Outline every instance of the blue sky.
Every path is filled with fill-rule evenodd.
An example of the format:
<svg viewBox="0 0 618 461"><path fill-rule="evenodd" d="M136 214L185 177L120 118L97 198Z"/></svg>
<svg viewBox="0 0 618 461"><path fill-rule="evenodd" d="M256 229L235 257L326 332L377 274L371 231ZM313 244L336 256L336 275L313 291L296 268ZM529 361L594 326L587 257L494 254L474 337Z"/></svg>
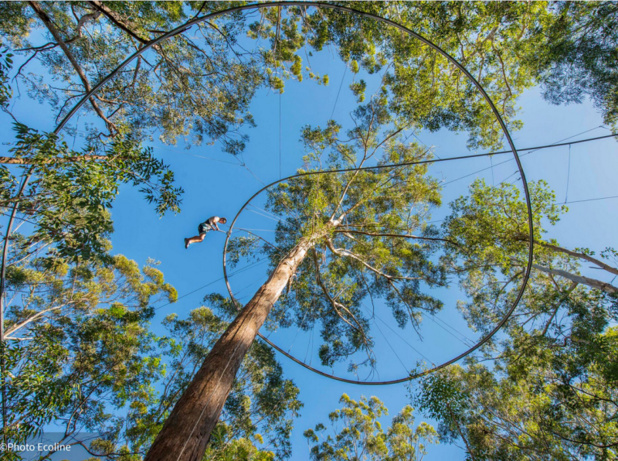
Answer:
<svg viewBox="0 0 618 461"><path fill-rule="evenodd" d="M112 239L114 253L121 253L143 265L149 257L157 260L168 281L176 287L181 298L175 305L160 305L153 323L154 331L161 332L160 321L171 312L183 316L202 304L203 296L211 292L226 293L222 278L223 233L209 233L203 243L184 249L182 238L195 235L198 223L213 215L233 217L242 204L264 184L295 173L302 164L303 151L299 142L300 128L307 123L324 125L330 117L349 123L349 113L357 106L347 87L354 76L335 56L335 50L327 49L311 62L330 77L330 84L325 86L306 81L301 84L289 81L283 95L263 89L250 107L258 126L248 131L252 139L241 159L235 159L221 152L219 146L194 146L189 149L180 141L175 147L152 142L156 154L172 166L178 183L185 191L181 214L159 218L135 190L124 187L112 211L115 227ZM608 140L532 152L520 151L528 180L545 179L555 191L559 202L569 202L570 212L548 233L568 248L587 247L597 251L616 243L615 231L618 227L618 199L579 201L618 195L615 176L618 166L616 142ZM351 385L323 378L280 356L286 378L293 379L300 389L300 399L305 405L296 421L293 439L293 459L308 459L306 442L301 433L319 422L327 422L329 412L339 407L338 400L343 392L353 398L374 395L384 401L392 417L409 402L407 386L403 384L379 387ZM524 128L512 134L517 148L554 143L575 136L572 140L609 134L599 115L590 104L553 106L542 100L538 88L524 93L519 102ZM481 176L490 184L514 179L515 165L512 161L480 173L473 173L510 157L502 156L438 164L429 172L446 183L473 172L469 177L444 185L445 203L465 193L470 183ZM423 352L433 361L449 358L462 351L465 345L436 322L425 321ZM418 141L433 147L439 157L466 154L466 134L417 132ZM47 131L54 127L51 112L27 98L17 99L13 109L19 119L35 128ZM265 264L230 280L240 299L247 300L265 278ZM259 203L240 218L242 223L266 238L272 235L275 222L264 215L263 204ZM395 378L404 375L400 359L411 365L419 358L410 350L403 351L399 359L390 354L386 340L381 347L385 378ZM296 354L315 362L315 345L308 336L280 335ZM462 448L443 445L431 448L427 460L464 459ZM451 307L440 319L455 331L474 340L475 336ZM460 294L455 287L441 292L446 305L453 307ZM10 139L8 119L3 113L2 138ZM416 422L427 420L419 414ZM88 118L84 116L80 121L81 126Z"/></svg>
<svg viewBox="0 0 618 461"><path fill-rule="evenodd" d="M181 296L222 277L221 265L224 234L209 233L204 243L192 246L187 252L182 247L182 237L193 234L197 223L211 215L233 217L239 207L264 184L279 179L279 95L265 90L255 101L252 110L258 124L244 158L249 169L215 160L230 160L214 148L200 147L179 153L177 148L162 147L163 158L171 162L186 193L182 214L159 219L130 191L120 198L113 211L115 221L114 250L142 262L149 256L159 261L167 279L177 287ZM569 177L568 202L618 194L611 172L618 167L615 141L609 140L571 146L571 172L567 172L569 147L521 153L528 180L545 179L555 191L560 203L567 197L567 177ZM385 402L391 413L387 421L409 402L407 385L401 384L382 387L350 385L319 376L281 357L286 376L294 380L301 389L300 398L305 405L301 418L296 421L293 439L295 459L305 459L308 447L302 432L320 422L326 422L328 413L339 407L338 400L343 392L357 400L361 395L376 395ZM522 147L553 143L583 133L571 140L610 134L602 127L602 119L590 105L552 106L543 101L538 90L530 90L520 100L523 129L513 134L516 145ZM300 126L310 122L322 124L331 114L343 70L332 65L330 87L289 84L281 98L282 114L282 176L292 175L300 165L301 147L298 141ZM570 211L549 234L570 248L586 246L598 251L615 243L614 229L618 228L617 200L601 200L570 204ZM463 345L445 330L426 321L425 353L433 360L452 357L463 350ZM475 178L481 177L496 184L512 175L516 168L513 161L490 170L455 182L445 189L445 197L454 197L463 193ZM418 138L428 145L436 145L436 154L465 154L466 134L454 135L441 132L436 134L420 133ZM491 165L488 158L442 164L433 170L434 176L449 181ZM224 291L223 282L219 281L180 300L177 304L164 307L158 315L175 312L181 315L200 304L203 295L211 291ZM232 278L231 283L240 298L247 301L266 276L258 265L249 277ZM240 219L248 227L268 230L259 234L267 238L273 225L257 208ZM463 451L458 447L441 445L430 449L428 460L464 459ZM300 344L280 344L286 349L291 345L299 358L311 360L306 348L316 344L294 337ZM334 112L334 118L346 116L353 106L344 96L346 84ZM463 320L451 316L447 321L461 333L474 338L474 333L466 330ZM390 377L402 376L401 365L391 356L383 359L397 370ZM451 289L444 297L445 302L455 303L457 289ZM492 161L497 163L511 157L498 155ZM403 357L412 364L418 357ZM425 419L418 414L417 422Z"/></svg>

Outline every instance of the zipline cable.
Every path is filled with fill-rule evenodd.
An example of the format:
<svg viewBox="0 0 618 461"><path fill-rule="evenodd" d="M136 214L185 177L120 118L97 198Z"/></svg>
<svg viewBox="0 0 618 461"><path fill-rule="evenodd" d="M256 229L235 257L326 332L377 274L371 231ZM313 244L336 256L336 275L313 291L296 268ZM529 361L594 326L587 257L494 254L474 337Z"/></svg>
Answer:
<svg viewBox="0 0 618 461"><path fill-rule="evenodd" d="M575 200L567 202L564 204L569 204L586 202L602 200L618 198L618 195L612 195L614 196L609 196L594 198Z"/></svg>
<svg viewBox="0 0 618 461"><path fill-rule="evenodd" d="M602 136L569 142L561 142L539 146L520 149L520 151L532 151L522 154L521 157L529 155L534 151L544 149L556 147L566 146L609 138L614 138L618 137L618 134L611 134ZM488 167L480 169L449 181L442 185L446 185L474 175L494 167L502 165L513 160L509 159ZM495 152L482 154L474 154L467 157L470 158L492 155L500 155L509 153L509 151L499 151ZM463 156L451 158L456 159L463 158ZM593 130L588 130L584 132L592 131ZM574 135L570 137L577 136L578 135Z"/></svg>
<svg viewBox="0 0 618 461"><path fill-rule="evenodd" d="M564 203L566 204L568 200L568 196L570 180L571 164L571 147L569 144L568 151L568 157L567 172L566 187L565 198Z"/></svg>
<svg viewBox="0 0 618 461"><path fill-rule="evenodd" d="M225 277L221 277L197 288L176 298L176 300L157 307L154 310L158 310L169 305L176 303L180 299L184 298L204 289L205 288L225 279ZM251 264L240 269L236 271L231 272L229 276L234 276L259 264L264 262L269 258L265 257L259 259Z"/></svg>

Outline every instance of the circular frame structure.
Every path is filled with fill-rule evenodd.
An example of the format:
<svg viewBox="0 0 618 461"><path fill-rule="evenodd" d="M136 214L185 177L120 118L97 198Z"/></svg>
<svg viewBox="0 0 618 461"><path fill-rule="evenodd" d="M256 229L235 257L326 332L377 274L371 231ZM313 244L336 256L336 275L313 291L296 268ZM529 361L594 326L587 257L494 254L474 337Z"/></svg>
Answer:
<svg viewBox="0 0 618 461"><path fill-rule="evenodd" d="M512 151L522 180L525 196L528 219L529 241L528 261L520 288L514 301L504 316L491 331L480 339L476 344L457 356L432 368L397 379L381 381L364 381L348 379L321 371L298 359L275 344L259 332L257 334L262 340L286 357L313 372L333 380L352 384L369 385L381 385L396 384L412 380L429 374L460 360L473 352L487 342L500 330L510 317L521 300L531 273L533 254L533 222L530 195L523 167L511 136L505 123L490 97L480 84L465 67L449 54L434 43L406 27L391 20L372 14L341 6L316 2L302 2L302 4L316 7L333 9L369 18L395 28L422 42L445 57L466 75L483 96L497 119ZM267 189L279 183L292 179L305 176L342 173L351 171L385 169L412 165L462 159L470 156L465 157L420 161L416 162L409 162L371 167L354 168L302 173L277 180L263 187L247 200L240 209L231 223L226 238L223 256L224 275L228 292L236 303L228 278L226 259L228 245L234 225L242 212L251 202L254 198ZM299 2L284 2L275 5L298 5ZM262 4L255 7L276 6L271 4Z"/></svg>
<svg viewBox="0 0 618 461"><path fill-rule="evenodd" d="M84 104L125 67L155 45L167 39L183 33L194 25L227 14L241 11L286 6L308 6L336 10L369 18L395 28L424 43L442 55L463 72L480 92L492 110L499 123L514 156L523 185L528 216L529 240L528 262L520 289L512 305L497 325L475 345L452 359L425 371L395 380L370 382L347 379L320 371L297 359L277 346L258 332L260 338L287 357L308 369L323 376L346 383L368 385L381 385L401 383L423 376L445 367L468 355L480 347L499 331L514 311L522 297L531 273L533 253L533 224L530 195L521 161L506 125L491 99L476 79L468 72L464 66L434 43L413 31L389 19L344 6L312 1L282 1L243 5L211 13L194 19L172 30L149 42L127 58L83 96L65 116L52 132L57 135ZM9 237L19 206L17 201L11 212L4 237L0 279L0 340L4 341L3 326L4 307L3 302ZM319 174L332 174L359 169L355 168L342 170L328 170L291 176L271 183L256 192L241 208L232 222L226 238L223 256L223 266L225 279L231 296L233 297L229 283L226 264L226 251L233 227L240 214L253 198L268 188L278 183L296 177ZM21 197L32 174L32 166L27 172L16 197ZM435 162L439 160L415 162L379 166L379 168L393 168L406 165ZM458 158L443 159L443 161L455 160ZM375 169L374 166L362 169Z"/></svg>

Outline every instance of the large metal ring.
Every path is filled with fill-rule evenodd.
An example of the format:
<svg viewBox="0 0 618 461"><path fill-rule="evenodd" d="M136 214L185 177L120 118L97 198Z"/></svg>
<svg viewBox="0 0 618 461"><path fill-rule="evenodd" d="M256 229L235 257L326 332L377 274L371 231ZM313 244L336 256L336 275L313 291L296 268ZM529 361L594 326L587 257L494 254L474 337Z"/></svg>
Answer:
<svg viewBox="0 0 618 461"><path fill-rule="evenodd" d="M533 225L530 196L524 172L518 154L506 125L489 96L478 82L460 63L434 43L409 29L393 21L373 14L360 11L348 7L325 3L308 1L281 1L244 5L215 12L194 19L149 42L130 56L99 82L72 108L53 131L57 135L84 104L125 67L153 46L167 39L182 33L194 25L230 13L247 10L287 6L310 6L337 10L373 19L396 28L429 46L445 57L465 74L481 93L489 105L497 119L512 151L522 180L528 214L529 242L528 262L520 289L512 305L498 324L474 346L448 361L427 370L398 379L386 381L356 381L329 374L316 369L292 356L258 333L260 338L287 357L308 369L323 376L340 381L354 384L377 385L394 384L411 380L445 367L468 355L488 341L506 322L521 300L531 272L533 253ZM6 258L8 251L8 240L18 207L17 201L11 213L4 238L2 265L0 272L0 296L3 296L6 268ZM225 279L231 296L233 296L229 283L226 265L226 253L233 226L242 211L254 197L269 187L278 183L302 175L295 175L274 182L261 189L246 202L232 221L226 240L223 256L223 266ZM31 175L31 169L22 183L17 198L21 196ZM327 170L310 174L326 174L340 172ZM398 165L386 165L383 167L394 167Z"/></svg>
<svg viewBox="0 0 618 461"><path fill-rule="evenodd" d="M428 369L397 379L381 381L365 381L348 379L321 371L302 361L290 354L258 332L258 336L265 342L285 356L311 371L331 379L352 384L369 385L382 385L402 383L421 377L443 368L467 356L487 342L500 330L510 317L522 298L531 272L533 256L533 222L530 195L523 168L518 154L507 127L501 116L490 97L479 83L462 64L434 43L406 27L391 20L347 7L317 2L288 2L282 2L253 5L254 8L265 8L281 6L300 5L332 9L359 15L376 20L390 26L394 27L429 46L445 57L465 74L480 92L488 103L500 125L514 156L522 180L528 216L529 246L528 261L520 288L514 301L503 317L493 329L479 340L476 344L454 358ZM234 225L242 212L254 198L267 189L281 182L304 176L324 174L335 174L357 169L343 169L304 173L290 176L273 182L265 186L250 197L240 209L232 221L226 238L223 255L223 269L227 288L232 299L236 302L228 278L226 259L228 244L230 240ZM372 170L378 168L394 168L400 166L423 163L429 163L433 161L421 161L375 167L359 168L365 170ZM446 161L455 159L440 159Z"/></svg>

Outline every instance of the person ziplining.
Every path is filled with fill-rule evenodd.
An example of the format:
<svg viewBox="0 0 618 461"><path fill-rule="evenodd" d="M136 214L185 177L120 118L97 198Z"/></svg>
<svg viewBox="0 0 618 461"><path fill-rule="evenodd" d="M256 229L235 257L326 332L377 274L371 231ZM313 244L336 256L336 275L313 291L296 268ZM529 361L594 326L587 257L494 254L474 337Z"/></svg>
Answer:
<svg viewBox="0 0 618 461"><path fill-rule="evenodd" d="M206 233L212 230L220 231L217 223L225 224L227 221L225 217L212 216L205 221L199 224L198 229L198 233L199 235L187 238L184 239L186 250L190 244L200 242L204 240Z"/></svg>

